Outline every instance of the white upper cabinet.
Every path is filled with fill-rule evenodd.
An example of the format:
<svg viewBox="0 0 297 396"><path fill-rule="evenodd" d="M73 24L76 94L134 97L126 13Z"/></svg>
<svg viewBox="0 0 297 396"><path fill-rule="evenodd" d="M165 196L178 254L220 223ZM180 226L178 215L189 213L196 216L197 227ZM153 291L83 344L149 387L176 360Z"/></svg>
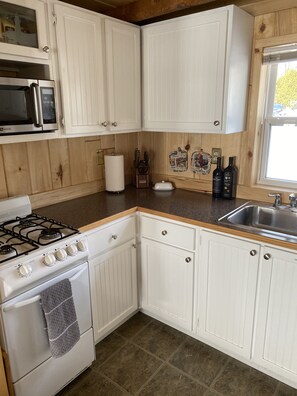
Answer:
<svg viewBox="0 0 297 396"><path fill-rule="evenodd" d="M245 130L246 108L249 80L249 73L253 32L253 17L235 6L228 6L218 9L199 13L157 23L143 27L143 129L153 131L179 131L215 133L231 133Z"/></svg>
<svg viewBox="0 0 297 396"><path fill-rule="evenodd" d="M46 5L43 1L35 0L6 0L0 2L1 15L0 32L0 50L2 58L13 56L19 56L47 60L51 49L49 44L47 24Z"/></svg>
<svg viewBox="0 0 297 396"><path fill-rule="evenodd" d="M59 4L55 4L54 8L57 19L56 26L58 55L61 83L64 125L65 134L91 134L95 133L139 130L141 126L140 115L140 29L125 23L107 19L100 15L74 7Z"/></svg>
<svg viewBox="0 0 297 396"><path fill-rule="evenodd" d="M105 105L105 92L103 70L102 18L94 14L74 8L58 4L55 4L54 8L57 19L56 26L59 67L61 82L62 99L64 124L65 132L71 134L94 133L105 131L106 114Z"/></svg>
<svg viewBox="0 0 297 396"><path fill-rule="evenodd" d="M106 52L107 91L108 99L108 119L110 129L115 132L118 130L122 131L141 130L141 98L140 91L141 87L140 80L140 29L136 27L112 20L106 19L105 24Z"/></svg>

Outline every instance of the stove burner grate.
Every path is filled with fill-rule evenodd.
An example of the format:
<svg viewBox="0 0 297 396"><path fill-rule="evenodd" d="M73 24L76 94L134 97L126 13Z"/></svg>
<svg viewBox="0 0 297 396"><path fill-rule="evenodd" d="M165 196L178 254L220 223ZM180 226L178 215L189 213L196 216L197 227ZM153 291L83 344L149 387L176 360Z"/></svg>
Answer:
<svg viewBox="0 0 297 396"><path fill-rule="evenodd" d="M58 228L46 228L42 230L41 231L39 237L42 239L49 240L54 239L58 239L62 237L62 235Z"/></svg>
<svg viewBox="0 0 297 396"><path fill-rule="evenodd" d="M7 255L12 253L16 253L16 249L12 247L13 246L6 244L4 244L0 246L0 255Z"/></svg>

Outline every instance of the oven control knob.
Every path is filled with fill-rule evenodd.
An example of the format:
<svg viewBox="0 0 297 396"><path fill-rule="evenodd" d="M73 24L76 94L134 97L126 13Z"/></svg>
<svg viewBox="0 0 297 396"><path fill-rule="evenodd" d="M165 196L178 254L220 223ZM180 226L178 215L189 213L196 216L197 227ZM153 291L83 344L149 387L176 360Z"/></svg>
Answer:
<svg viewBox="0 0 297 396"><path fill-rule="evenodd" d="M58 261L63 261L67 258L67 254L65 250L64 249L60 249L55 252L55 256Z"/></svg>
<svg viewBox="0 0 297 396"><path fill-rule="evenodd" d="M31 275L32 271L32 267L28 264L20 264L17 268L18 272L21 277L27 277Z"/></svg>
<svg viewBox="0 0 297 396"><path fill-rule="evenodd" d="M56 259L54 255L55 254L49 253L45 255L43 259L43 263L47 266L52 266L56 263Z"/></svg>
<svg viewBox="0 0 297 396"><path fill-rule="evenodd" d="M85 241L83 240L79 240L77 243L77 247L79 251L83 252L87 250L87 246Z"/></svg>
<svg viewBox="0 0 297 396"><path fill-rule="evenodd" d="M74 244L67 246L66 250L68 255L70 256L74 256L78 253L78 249L76 245Z"/></svg>

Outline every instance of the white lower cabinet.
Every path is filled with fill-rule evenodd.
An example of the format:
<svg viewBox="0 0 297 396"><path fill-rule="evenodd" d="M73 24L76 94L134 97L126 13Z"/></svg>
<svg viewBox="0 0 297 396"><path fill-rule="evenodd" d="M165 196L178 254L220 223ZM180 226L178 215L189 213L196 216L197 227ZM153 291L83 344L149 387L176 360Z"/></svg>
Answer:
<svg viewBox="0 0 297 396"><path fill-rule="evenodd" d="M192 331L193 314L194 273L195 263L196 228L179 222L172 221L155 216L141 215L140 220L141 242L141 306L145 312L147 312L160 319L177 327L188 331Z"/></svg>
<svg viewBox="0 0 297 396"><path fill-rule="evenodd" d="M291 385L297 387L297 253L289 252L264 246L262 255L257 313L256 320L254 361L261 366L276 374L279 379L287 382Z"/></svg>
<svg viewBox="0 0 297 396"><path fill-rule="evenodd" d="M251 357L255 305L257 286L257 280L260 246L256 243L206 231L201 231L201 255L199 263L199 280L197 289L198 297L198 314L199 324L197 328L197 334L207 341L227 352L231 352L235 356L247 358Z"/></svg>
<svg viewBox="0 0 297 396"><path fill-rule="evenodd" d="M136 245L135 232L135 218L131 217L126 219L114 222L107 226L100 227L89 235L88 240L91 258L89 259L90 271L91 297L93 318L94 338L95 344L99 341L113 330L134 312L138 310L137 279ZM134 234L131 240L132 230Z"/></svg>

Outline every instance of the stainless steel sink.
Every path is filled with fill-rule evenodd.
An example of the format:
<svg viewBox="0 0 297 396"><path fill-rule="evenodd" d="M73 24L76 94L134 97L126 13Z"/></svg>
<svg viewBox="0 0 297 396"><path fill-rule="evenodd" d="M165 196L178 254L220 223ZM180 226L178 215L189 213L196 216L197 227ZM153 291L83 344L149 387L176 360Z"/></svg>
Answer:
<svg viewBox="0 0 297 396"><path fill-rule="evenodd" d="M267 236L274 236L285 240L297 242L297 210L289 207L290 206L284 206L274 207L268 204L248 203L229 213L218 220L221 224Z"/></svg>

